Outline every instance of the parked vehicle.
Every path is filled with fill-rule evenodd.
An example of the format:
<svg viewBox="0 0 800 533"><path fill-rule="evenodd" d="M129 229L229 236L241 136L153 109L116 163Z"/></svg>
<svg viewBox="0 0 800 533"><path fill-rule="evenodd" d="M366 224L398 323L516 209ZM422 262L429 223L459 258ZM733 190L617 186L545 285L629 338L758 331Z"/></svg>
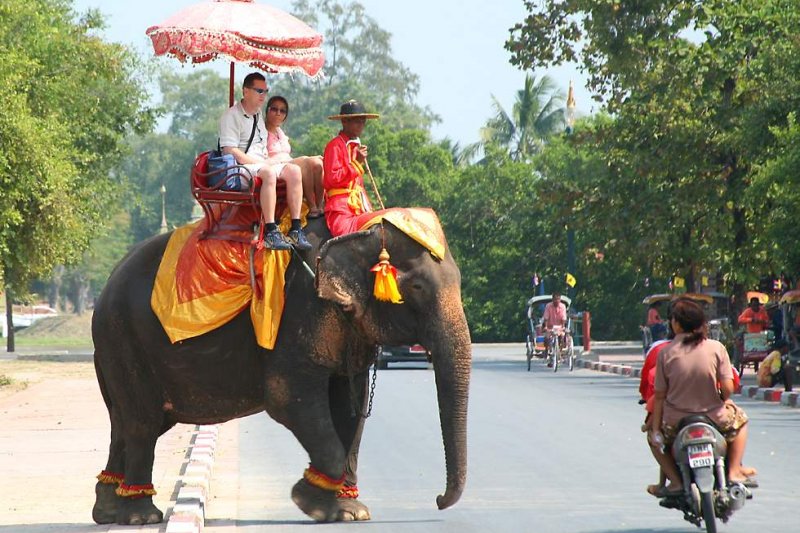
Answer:
<svg viewBox="0 0 800 533"><path fill-rule="evenodd" d="M417 344L409 346L407 345L395 346L381 346L376 363L378 369L388 369L389 363L404 362L424 362L430 365L431 361L429 351L421 345Z"/></svg>
<svg viewBox="0 0 800 533"><path fill-rule="evenodd" d="M542 331L541 324L543 311L546 304L552 301L552 295L548 294L543 294L531 298L527 301L526 306L527 325L526 344L527 371L531 370L531 361L534 357L541 358L546 357L546 348L544 332ZM569 297L562 295L561 300L569 310L572 301Z"/></svg>
<svg viewBox="0 0 800 533"><path fill-rule="evenodd" d="M667 303L662 316L664 320L664 326L668 329L667 318L672 301L680 297L691 299L703 306L709 325L709 337L724 344L731 354L734 349L734 336L729 317L730 307L730 299L727 295L717 292L709 293L690 293L672 294L662 293L650 295L644 298L642 302L647 308L654 303L663 302ZM642 335L643 351L645 355L651 344L657 339L653 339L651 327L644 325L640 327Z"/></svg>
<svg viewBox="0 0 800 533"><path fill-rule="evenodd" d="M728 483L726 475L726 460L727 444L723 436L710 419L700 414L684 418L679 425L680 430L672 446L671 451L682 477L684 491L676 495L668 495L660 500L660 506L677 509L684 513L684 519L699 527L705 525L706 533L717 533L717 519L727 522L733 512L743 507L747 499L752 498L752 491L740 483Z"/></svg>
<svg viewBox="0 0 800 533"><path fill-rule="evenodd" d="M13 313L13 324L14 328L22 328L30 326L37 321L43 318L59 315L56 309L43 305L34 305L30 306L27 305L23 306L14 306Z"/></svg>

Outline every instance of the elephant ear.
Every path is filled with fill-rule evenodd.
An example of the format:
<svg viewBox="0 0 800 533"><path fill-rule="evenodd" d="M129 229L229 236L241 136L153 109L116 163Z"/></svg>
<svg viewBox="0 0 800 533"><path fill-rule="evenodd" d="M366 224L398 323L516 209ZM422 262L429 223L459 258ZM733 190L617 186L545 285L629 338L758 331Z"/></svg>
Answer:
<svg viewBox="0 0 800 533"><path fill-rule="evenodd" d="M357 317L363 315L366 304L372 292L372 288L370 268L376 261L380 248L380 241L374 229L341 236L327 241L321 248L317 263L316 289L319 297L341 305L348 311L354 312Z"/></svg>

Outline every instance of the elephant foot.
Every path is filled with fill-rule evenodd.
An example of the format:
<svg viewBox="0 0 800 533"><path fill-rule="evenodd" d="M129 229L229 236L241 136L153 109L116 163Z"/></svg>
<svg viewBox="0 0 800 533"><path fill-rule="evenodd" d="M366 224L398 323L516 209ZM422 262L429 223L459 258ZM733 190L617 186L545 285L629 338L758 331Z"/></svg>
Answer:
<svg viewBox="0 0 800 533"><path fill-rule="evenodd" d="M338 501L339 504L341 521L363 521L371 519L370 513L368 507L356 499L344 498L339 498Z"/></svg>
<svg viewBox="0 0 800 533"><path fill-rule="evenodd" d="M95 487L96 499L92 512L92 518L98 524L104 524L115 523L117 519L117 511L119 499L115 492L117 485L115 484L98 482Z"/></svg>
<svg viewBox="0 0 800 533"><path fill-rule="evenodd" d="M152 503L152 497L143 497L141 498L120 498L120 502L118 507L115 520L118 525L142 525L160 523L163 521L163 513Z"/></svg>
<svg viewBox="0 0 800 533"><path fill-rule="evenodd" d="M316 487L308 483L304 478L296 483L292 489L291 496L292 500L298 507L302 511L317 522L332 522L348 520L342 510L340 502L337 498L335 491L327 490Z"/></svg>

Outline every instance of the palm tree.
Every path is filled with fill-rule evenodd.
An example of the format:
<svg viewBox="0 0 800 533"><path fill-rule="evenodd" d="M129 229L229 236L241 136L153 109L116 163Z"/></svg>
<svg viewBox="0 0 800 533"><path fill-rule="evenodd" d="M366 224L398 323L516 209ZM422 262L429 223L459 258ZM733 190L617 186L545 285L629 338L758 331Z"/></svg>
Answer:
<svg viewBox="0 0 800 533"><path fill-rule="evenodd" d="M505 110L494 95L492 95L493 107L496 113L481 131L482 141L476 144L482 147L494 142L505 148L513 160L524 161L541 151L547 139L555 133L564 131L566 124L565 94L557 88L554 81L548 76L543 76L537 81L534 75L526 75L524 88L518 92L511 114ZM476 146L465 147L465 151Z"/></svg>

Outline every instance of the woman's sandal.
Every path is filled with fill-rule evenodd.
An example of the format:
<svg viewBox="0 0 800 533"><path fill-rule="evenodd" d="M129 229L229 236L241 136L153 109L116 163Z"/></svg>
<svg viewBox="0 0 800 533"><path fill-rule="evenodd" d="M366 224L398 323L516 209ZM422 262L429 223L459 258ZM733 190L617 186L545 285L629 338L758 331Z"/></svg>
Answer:
<svg viewBox="0 0 800 533"><path fill-rule="evenodd" d="M729 479L729 483L733 484L734 483L739 483L748 488L758 488L759 484L757 480L751 477L746 477L745 479L739 480Z"/></svg>
<svg viewBox="0 0 800 533"><path fill-rule="evenodd" d="M307 213L306 218L309 219L315 219L320 218L324 216L324 212L320 210L312 210Z"/></svg>
<svg viewBox="0 0 800 533"><path fill-rule="evenodd" d="M679 496L683 493L683 488L675 490L671 490L667 487L663 485L648 485L646 491L651 495L658 498L674 497Z"/></svg>

